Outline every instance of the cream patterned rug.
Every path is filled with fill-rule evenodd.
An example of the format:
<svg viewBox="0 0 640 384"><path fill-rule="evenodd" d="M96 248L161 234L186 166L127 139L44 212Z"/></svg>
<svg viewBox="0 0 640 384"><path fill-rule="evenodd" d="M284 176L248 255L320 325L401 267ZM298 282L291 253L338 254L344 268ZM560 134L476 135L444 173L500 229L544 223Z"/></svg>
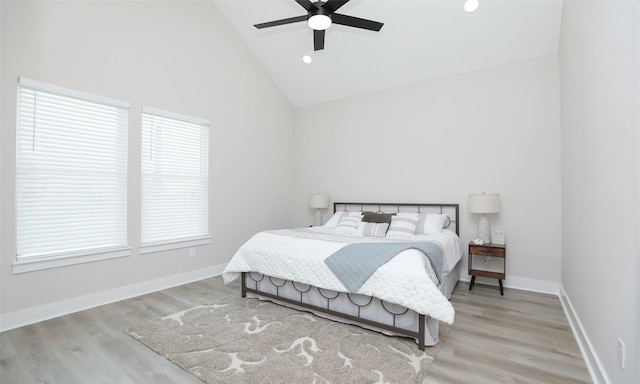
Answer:
<svg viewBox="0 0 640 384"><path fill-rule="evenodd" d="M422 383L449 329L444 326L440 327L440 343L421 352L413 339L387 336L355 326L339 323L272 303L232 296L227 296L208 305L200 306L156 320L143 323L125 331L130 335L179 366L195 375L206 383L353 383Z"/></svg>

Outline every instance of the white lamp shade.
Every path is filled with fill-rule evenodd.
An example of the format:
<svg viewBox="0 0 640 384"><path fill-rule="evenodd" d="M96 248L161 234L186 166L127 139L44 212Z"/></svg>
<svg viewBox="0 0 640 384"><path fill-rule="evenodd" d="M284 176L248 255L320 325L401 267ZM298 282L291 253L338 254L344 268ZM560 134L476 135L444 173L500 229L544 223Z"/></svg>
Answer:
<svg viewBox="0 0 640 384"><path fill-rule="evenodd" d="M469 195L468 206L469 204L469 211L472 213L479 213L483 214L490 213L496 213L500 212L500 203L499 194L484 194L475 194Z"/></svg>
<svg viewBox="0 0 640 384"><path fill-rule="evenodd" d="M329 207L329 196L326 194L318 193L314 193L316 194L311 194L309 197L309 208L325 209Z"/></svg>

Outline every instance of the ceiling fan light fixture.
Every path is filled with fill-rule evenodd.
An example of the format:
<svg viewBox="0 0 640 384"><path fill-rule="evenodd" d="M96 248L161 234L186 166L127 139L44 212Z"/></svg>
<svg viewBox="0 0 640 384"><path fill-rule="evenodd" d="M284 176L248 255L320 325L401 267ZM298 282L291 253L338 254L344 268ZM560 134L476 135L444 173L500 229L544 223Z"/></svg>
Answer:
<svg viewBox="0 0 640 384"><path fill-rule="evenodd" d="M308 26L314 30L325 30L330 27L331 23L332 23L331 19L328 15L320 14L316 14L308 18L307 23L308 21Z"/></svg>

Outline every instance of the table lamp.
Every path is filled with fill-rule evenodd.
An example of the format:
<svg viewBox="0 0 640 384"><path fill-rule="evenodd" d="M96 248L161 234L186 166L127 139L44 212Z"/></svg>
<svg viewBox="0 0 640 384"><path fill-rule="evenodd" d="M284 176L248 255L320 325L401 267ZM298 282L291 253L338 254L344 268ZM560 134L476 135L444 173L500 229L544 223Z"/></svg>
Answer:
<svg viewBox="0 0 640 384"><path fill-rule="evenodd" d="M469 195L468 203L470 212L482 214L482 217L478 224L478 238L486 243L490 243L491 240L490 235L490 223L485 214L494 213L498 213L500 210L500 203L499 194L487 194L483 193L481 194L473 194Z"/></svg>
<svg viewBox="0 0 640 384"><path fill-rule="evenodd" d="M322 226L322 216L321 209L325 209L329 207L329 195L320 193L316 193L309 196L309 208L315 208L316 210L314 221L314 226Z"/></svg>

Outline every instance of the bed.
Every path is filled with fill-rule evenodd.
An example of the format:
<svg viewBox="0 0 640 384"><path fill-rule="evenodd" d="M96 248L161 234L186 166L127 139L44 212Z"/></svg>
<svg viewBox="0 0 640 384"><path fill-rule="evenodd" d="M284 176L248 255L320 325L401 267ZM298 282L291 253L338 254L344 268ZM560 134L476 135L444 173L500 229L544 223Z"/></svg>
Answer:
<svg viewBox="0 0 640 384"><path fill-rule="evenodd" d="M222 273L225 284L241 278L241 297L253 297L274 302L314 313L338 321L354 324L390 335L414 338L420 349L438 343L439 322L453 323L455 311L448 300L460 276L460 262L463 252L459 237L459 204L361 203L335 202L333 216L325 225L317 227L264 231L255 235L238 250ZM395 251L380 251L389 248Z"/></svg>

